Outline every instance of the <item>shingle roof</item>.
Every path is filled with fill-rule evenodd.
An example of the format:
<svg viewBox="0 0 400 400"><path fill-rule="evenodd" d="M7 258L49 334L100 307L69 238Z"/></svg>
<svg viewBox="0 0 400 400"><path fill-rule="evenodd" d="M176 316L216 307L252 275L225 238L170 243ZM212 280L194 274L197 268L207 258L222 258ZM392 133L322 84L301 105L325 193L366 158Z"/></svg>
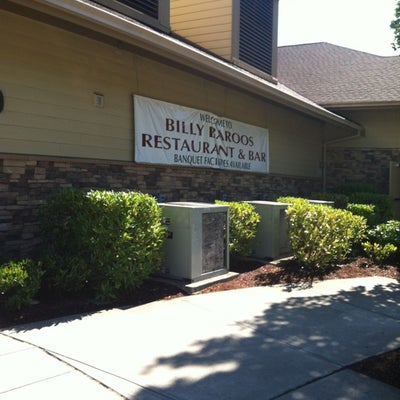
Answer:
<svg viewBox="0 0 400 400"><path fill-rule="evenodd" d="M391 104L400 105L400 56L384 57L375 55L327 43L312 43L301 45L284 46L278 48L278 80L297 92L321 105L328 107L341 106L349 106L386 105Z"/></svg>

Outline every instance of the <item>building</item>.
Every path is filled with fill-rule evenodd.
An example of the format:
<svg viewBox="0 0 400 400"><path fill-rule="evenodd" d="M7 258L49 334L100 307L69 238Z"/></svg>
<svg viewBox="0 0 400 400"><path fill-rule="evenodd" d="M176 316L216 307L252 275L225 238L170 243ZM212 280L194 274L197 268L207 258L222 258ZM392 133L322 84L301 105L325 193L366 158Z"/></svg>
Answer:
<svg viewBox="0 0 400 400"><path fill-rule="evenodd" d="M361 129L359 125L318 105L279 82L276 77L276 40L277 0L249 1L218 0L193 2L184 0L97 0L1 0L0 5L0 46L2 50L0 74L0 258L31 254L38 242L38 209L50 193L62 187L137 190L155 195L163 201L187 200L212 202L217 198L236 200L264 199L281 194L305 194L323 189L325 144L337 139L358 135Z"/></svg>
<svg viewBox="0 0 400 400"><path fill-rule="evenodd" d="M345 138L328 142L327 152L326 187L332 189L343 182L373 183L380 187L381 192L390 194L393 198L397 213L400 218L400 57L383 57L327 43L314 43L309 44L279 47L279 55L278 80L327 109L362 126L364 130L352 138Z"/></svg>

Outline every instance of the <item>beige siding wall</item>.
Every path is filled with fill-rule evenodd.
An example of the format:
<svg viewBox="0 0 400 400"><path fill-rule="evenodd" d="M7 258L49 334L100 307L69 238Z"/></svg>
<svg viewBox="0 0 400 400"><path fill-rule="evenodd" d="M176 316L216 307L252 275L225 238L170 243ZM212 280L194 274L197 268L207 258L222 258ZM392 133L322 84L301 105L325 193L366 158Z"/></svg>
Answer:
<svg viewBox="0 0 400 400"><path fill-rule="evenodd" d="M400 148L400 108L392 108L394 109L374 110L340 111L344 115L348 118L362 125L365 129L365 137L345 142L346 146L357 148L376 148L380 149L391 148Z"/></svg>
<svg viewBox="0 0 400 400"><path fill-rule="evenodd" d="M232 56L232 0L212 1L214 0L201 0L197 1L189 0L170 0L170 21L172 31L182 36L204 48L220 56L230 60Z"/></svg>
<svg viewBox="0 0 400 400"><path fill-rule="evenodd" d="M127 117L131 111L131 100L129 87L135 80L132 55L125 53L119 53L104 45L64 31L8 13L0 11L0 46L2 53L0 65L1 87L5 100L5 110L0 116L0 152L64 155L79 157L89 157L123 159L131 159L133 150L132 129L132 119ZM95 108L93 102L93 92L104 93L105 103L104 108Z"/></svg>
<svg viewBox="0 0 400 400"><path fill-rule="evenodd" d="M45 24L0 11L0 47L2 51L0 67L1 86L5 99L5 109L0 115L0 152L7 153L42 155L133 161L133 139L134 141L132 94L137 94L195 108L269 129L270 135L270 173L319 178L323 129L320 122L286 108L268 103L257 97L205 78L92 40ZM104 108L98 108L93 105L93 92L104 93Z"/></svg>
<svg viewBox="0 0 400 400"><path fill-rule="evenodd" d="M316 120L303 118L300 114L293 113L288 115L287 110L277 107L269 107L270 120L269 124L273 133L270 137L270 148L274 150L270 152L270 161L273 168L273 172L285 174L293 174L296 167L300 169L301 176L305 171L312 176L321 176L322 172L321 168L322 156L323 124Z"/></svg>

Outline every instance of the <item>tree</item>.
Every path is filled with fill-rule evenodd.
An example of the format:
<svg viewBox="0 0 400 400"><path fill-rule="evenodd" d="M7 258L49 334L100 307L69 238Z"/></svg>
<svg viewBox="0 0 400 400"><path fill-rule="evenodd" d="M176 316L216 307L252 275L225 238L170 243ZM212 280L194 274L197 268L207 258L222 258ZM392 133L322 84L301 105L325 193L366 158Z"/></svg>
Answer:
<svg viewBox="0 0 400 400"><path fill-rule="evenodd" d="M394 41L392 44L394 50L396 50L400 49L400 0L399 0L396 7L395 12L395 19L391 22L390 27L390 28L394 30Z"/></svg>

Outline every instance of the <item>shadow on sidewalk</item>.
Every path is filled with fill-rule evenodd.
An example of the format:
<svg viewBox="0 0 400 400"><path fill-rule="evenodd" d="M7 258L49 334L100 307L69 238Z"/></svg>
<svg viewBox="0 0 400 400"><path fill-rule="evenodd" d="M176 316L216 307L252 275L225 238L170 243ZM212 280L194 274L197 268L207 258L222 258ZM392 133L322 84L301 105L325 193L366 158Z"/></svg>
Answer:
<svg viewBox="0 0 400 400"><path fill-rule="evenodd" d="M195 351L185 352L166 358L159 358L152 364L144 367L143 374L161 376L164 371L173 371L174 376L149 389L160 394L161 398L196 400L213 399L273 399L299 386L312 382L372 355L381 353L400 347L400 284L395 283L384 286L377 285L372 289L367 290L362 286L332 295L301 297L301 292L293 293L292 297L281 303L267 304L263 315L251 321L238 321L243 333L194 343ZM132 399L146 399L146 388L139 395L135 395Z"/></svg>

